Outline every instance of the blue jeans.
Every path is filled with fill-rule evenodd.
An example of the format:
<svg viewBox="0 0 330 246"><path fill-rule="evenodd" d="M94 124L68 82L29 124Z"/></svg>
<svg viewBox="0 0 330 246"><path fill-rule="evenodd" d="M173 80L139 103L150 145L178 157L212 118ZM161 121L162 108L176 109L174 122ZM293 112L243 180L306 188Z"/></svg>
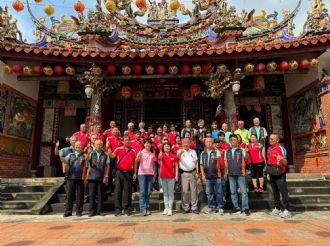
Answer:
<svg viewBox="0 0 330 246"><path fill-rule="evenodd" d="M140 198L139 202L140 206L140 211L143 212L149 210L149 204L150 196L152 191L152 187L153 175L139 175L138 178L140 190Z"/></svg>
<svg viewBox="0 0 330 246"><path fill-rule="evenodd" d="M164 206L166 210L171 210L172 212L173 207L174 197L174 193L175 179L166 178L162 178L163 191L164 201Z"/></svg>
<svg viewBox="0 0 330 246"><path fill-rule="evenodd" d="M158 186L159 191L162 187L162 179L160 177L160 163L157 163L157 172Z"/></svg>
<svg viewBox="0 0 330 246"><path fill-rule="evenodd" d="M221 178L218 178L214 179L206 179L206 191L208 202L208 208L211 209L223 209L224 207L224 200L222 184L223 183Z"/></svg>
<svg viewBox="0 0 330 246"><path fill-rule="evenodd" d="M247 188L246 177L242 176L229 176L230 189L231 193L231 198L234 208L239 208L238 200L238 196L237 189L239 186L242 197L242 210L247 210L249 209L248 198Z"/></svg>

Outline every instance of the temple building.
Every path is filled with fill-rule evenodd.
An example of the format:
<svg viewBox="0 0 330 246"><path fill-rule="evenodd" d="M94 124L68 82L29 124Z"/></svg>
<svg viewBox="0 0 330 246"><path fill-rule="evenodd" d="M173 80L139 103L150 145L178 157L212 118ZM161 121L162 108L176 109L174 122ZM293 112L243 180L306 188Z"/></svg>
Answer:
<svg viewBox="0 0 330 246"><path fill-rule="evenodd" d="M290 172L315 173L330 173L330 23L328 11L322 0L315 0L307 14L303 32L298 36L294 35L294 19L299 11L302 0L297 1L297 5L292 11L284 10L281 17L273 13L267 14L265 10L260 15L253 10L238 13L235 7L223 0L211 1L206 0L194 1L192 9L176 0L147 1L143 0L130 1L120 0L96 1L95 9L87 11L80 0L73 7L78 13L70 18L64 16L58 20L51 16L51 24L45 17L36 18L29 1L23 2L15 0L12 7L19 11L26 7L35 25L36 43L25 42L8 7L0 7L0 177L29 177L33 175L43 177L59 175L58 163L53 150L58 139L62 143L85 122L91 127L100 122L105 130L114 119L122 132L126 129L128 122L136 123L143 121L148 125L174 124L181 130L186 119L191 119L195 127L198 119L204 119L207 126L214 120L230 123L231 130L236 130L238 119L244 120L247 128L251 127L253 117L259 117L263 126L271 133L278 133L287 150ZM51 15L54 10L51 6L45 6L46 15ZM180 23L178 15L190 17L188 21ZM139 20L145 18L145 23Z"/></svg>

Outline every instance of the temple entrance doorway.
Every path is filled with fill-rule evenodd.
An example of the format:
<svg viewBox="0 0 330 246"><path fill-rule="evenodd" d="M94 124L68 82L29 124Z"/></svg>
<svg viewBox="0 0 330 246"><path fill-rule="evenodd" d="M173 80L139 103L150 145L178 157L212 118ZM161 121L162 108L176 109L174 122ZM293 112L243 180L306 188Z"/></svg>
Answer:
<svg viewBox="0 0 330 246"><path fill-rule="evenodd" d="M156 127L166 124L167 125L173 124L176 125L177 129L181 129L182 125L182 99L164 99L158 100L154 99L152 100L145 100L144 111L144 117L146 125L152 125Z"/></svg>

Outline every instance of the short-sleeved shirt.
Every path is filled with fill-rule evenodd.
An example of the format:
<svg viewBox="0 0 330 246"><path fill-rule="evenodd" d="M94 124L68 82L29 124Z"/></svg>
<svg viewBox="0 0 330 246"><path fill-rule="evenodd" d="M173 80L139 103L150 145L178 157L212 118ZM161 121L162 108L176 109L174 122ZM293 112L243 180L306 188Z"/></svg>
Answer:
<svg viewBox="0 0 330 246"><path fill-rule="evenodd" d="M135 149L136 151L136 153L138 153L143 149L143 145L142 141L140 141L135 139L131 141L131 147Z"/></svg>
<svg viewBox="0 0 330 246"><path fill-rule="evenodd" d="M128 171L133 170L134 164L136 157L136 152L133 148L127 149L123 146L119 146L121 147L116 148L114 152L113 153L117 158L118 162L120 159L120 161L121 162L117 163L117 168L120 170L124 171ZM126 155L123 159L122 157L126 154ZM126 152L129 151L129 152L127 155Z"/></svg>
<svg viewBox="0 0 330 246"><path fill-rule="evenodd" d="M230 148L232 149L226 151L225 155L224 160L227 161L227 153L226 155L227 151L231 151L232 158L235 159L234 156L235 158L235 152L237 148L238 150L238 147L234 148ZM243 158L247 157L246 156L246 152L245 149L242 149Z"/></svg>
<svg viewBox="0 0 330 246"><path fill-rule="evenodd" d="M97 152L95 149L95 152L97 156L97 161L99 161L100 157L102 153L103 152ZM109 156L107 156L106 161L106 165L110 165L110 160ZM87 161L87 167L91 167L90 166L91 161L89 161L91 160Z"/></svg>
<svg viewBox="0 0 330 246"><path fill-rule="evenodd" d="M144 149L137 155L140 155L140 162L139 166L138 175L154 175L155 173L155 165L156 157L154 153Z"/></svg>
<svg viewBox="0 0 330 246"><path fill-rule="evenodd" d="M281 145L277 145L276 147L269 147L267 152L268 162L266 163L271 164L278 164L279 160L278 162L277 157L278 155L284 158L285 159L287 159L287 153L285 148Z"/></svg>
<svg viewBox="0 0 330 246"><path fill-rule="evenodd" d="M123 145L122 140L120 137L115 138L113 135L111 138L110 136L107 140L107 141L109 144L110 149L113 151L117 148Z"/></svg>
<svg viewBox="0 0 330 246"><path fill-rule="evenodd" d="M262 145L259 143L251 143L248 145L249 163L251 164L255 164L264 162L264 159L262 155Z"/></svg>
<svg viewBox="0 0 330 246"><path fill-rule="evenodd" d="M177 135L177 133L172 133L171 131L168 135L168 137L169 141L172 146L175 145L175 139Z"/></svg>
<svg viewBox="0 0 330 246"><path fill-rule="evenodd" d="M171 179L175 178L175 164L177 161L177 157L173 154L169 154L163 153L161 161L160 173L160 177L162 178L166 178Z"/></svg>
<svg viewBox="0 0 330 246"><path fill-rule="evenodd" d="M75 151L73 147L74 146L69 146L71 147L66 147L59 150L59 154L60 154L64 157L65 157L70 153L74 153Z"/></svg>
<svg viewBox="0 0 330 246"><path fill-rule="evenodd" d="M242 129L237 129L234 133L234 134L239 135L241 136L242 140L243 143L248 144L249 144L249 142L250 134L248 130L246 129L240 130Z"/></svg>
<svg viewBox="0 0 330 246"><path fill-rule="evenodd" d="M220 158L221 156L220 150L219 152L217 149L215 150L216 156L214 157ZM207 160L208 159L209 160L210 159L210 155L213 150L205 150L208 156ZM200 157L200 165L204 165L203 160L202 154Z"/></svg>
<svg viewBox="0 0 330 246"><path fill-rule="evenodd" d="M108 129L104 131L103 135L107 136L105 137L108 138L113 136L113 134L112 129ZM121 137L120 131L118 134L119 134L118 137Z"/></svg>
<svg viewBox="0 0 330 246"><path fill-rule="evenodd" d="M230 136L233 134L229 131L228 131L226 132L225 133L225 143L226 141L229 145L230 143Z"/></svg>
<svg viewBox="0 0 330 246"><path fill-rule="evenodd" d="M225 161L224 163L225 158L224 160L226 150L225 150L222 148L217 148L217 149L220 153L221 156L220 161L220 169L222 169L222 171L225 167Z"/></svg>
<svg viewBox="0 0 330 246"><path fill-rule="evenodd" d="M230 144L226 142L222 142L221 144L220 142L220 148L221 148L226 151L230 149L231 147L231 145Z"/></svg>
<svg viewBox="0 0 330 246"><path fill-rule="evenodd" d="M89 141L87 135L88 134L84 134L80 132L77 132L72 135L75 136L76 136L79 142L80 141L83 145L83 149L85 149L87 146Z"/></svg>
<svg viewBox="0 0 330 246"><path fill-rule="evenodd" d="M189 149L188 151L184 151L180 158L180 168L184 171L191 171L195 169L196 167L196 161L198 161L198 158L195 150Z"/></svg>
<svg viewBox="0 0 330 246"><path fill-rule="evenodd" d="M124 134L125 135L127 135L128 136L130 140L134 140L135 138L135 133L133 132L134 131L126 130Z"/></svg>
<svg viewBox="0 0 330 246"><path fill-rule="evenodd" d="M261 127L260 126L258 127L255 126L254 128L255 128L257 136L258 141L260 138L261 132L260 134ZM268 134L265 128L262 128L263 129L263 133L265 138L269 135ZM251 134L253 127L249 129L249 133L251 136Z"/></svg>
<svg viewBox="0 0 330 246"><path fill-rule="evenodd" d="M217 129L215 130L213 130L211 134L211 137L214 139L218 139L218 136L220 132L223 132L221 130Z"/></svg>
<svg viewBox="0 0 330 246"><path fill-rule="evenodd" d="M104 145L105 141L105 136L103 134L99 133L92 133L96 135L97 135L99 141L100 139L103 143Z"/></svg>

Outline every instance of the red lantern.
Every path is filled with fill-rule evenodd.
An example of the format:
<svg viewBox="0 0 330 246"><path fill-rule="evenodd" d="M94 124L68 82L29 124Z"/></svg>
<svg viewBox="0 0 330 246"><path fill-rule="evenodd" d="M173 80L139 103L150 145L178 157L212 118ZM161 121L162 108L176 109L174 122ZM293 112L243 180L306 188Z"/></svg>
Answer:
<svg viewBox="0 0 330 246"><path fill-rule="evenodd" d="M56 65L54 68L54 73L57 75L63 75L65 71L63 67L60 65Z"/></svg>
<svg viewBox="0 0 330 246"><path fill-rule="evenodd" d="M188 65L183 65L181 68L181 73L186 75L190 73L190 66Z"/></svg>
<svg viewBox="0 0 330 246"><path fill-rule="evenodd" d="M260 72L258 73L264 72L266 67L263 63L258 63L260 64L257 64L256 68L256 72Z"/></svg>
<svg viewBox="0 0 330 246"><path fill-rule="evenodd" d="M195 96L199 95L201 91L201 89L199 84L194 84L192 85L191 85L190 89L191 93Z"/></svg>
<svg viewBox="0 0 330 246"><path fill-rule="evenodd" d="M306 59L304 59L300 61L299 64L299 68L302 69L308 69L310 64L310 62Z"/></svg>
<svg viewBox="0 0 330 246"><path fill-rule="evenodd" d="M202 74L209 74L210 72L210 66L211 65L207 64L203 66L202 69Z"/></svg>
<svg viewBox="0 0 330 246"><path fill-rule="evenodd" d="M112 64L111 64L107 66L107 73L110 75L115 75L116 73L116 66Z"/></svg>
<svg viewBox="0 0 330 246"><path fill-rule="evenodd" d="M24 9L24 5L23 4L20 0L17 0L13 2L12 7L18 12L22 11Z"/></svg>
<svg viewBox="0 0 330 246"><path fill-rule="evenodd" d="M140 75L142 73L143 69L142 65L134 65L133 67L133 71L136 75Z"/></svg>
<svg viewBox="0 0 330 246"><path fill-rule="evenodd" d="M289 63L285 61L282 61L279 65L278 67L279 71L284 72L289 70Z"/></svg>
<svg viewBox="0 0 330 246"><path fill-rule="evenodd" d="M21 74L23 71L23 67L20 65L15 65L12 67L12 71L17 74Z"/></svg>
<svg viewBox="0 0 330 246"><path fill-rule="evenodd" d="M126 99L130 98L132 95L132 91L131 87L127 86L123 86L121 90L121 94L123 98L124 97Z"/></svg>
<svg viewBox="0 0 330 246"><path fill-rule="evenodd" d="M160 74L165 74L166 72L166 66L161 64L162 65L158 65L157 68L157 73Z"/></svg>
<svg viewBox="0 0 330 246"><path fill-rule="evenodd" d="M39 65L35 66L33 68L33 73L37 75L42 75L43 73L43 67Z"/></svg>
<svg viewBox="0 0 330 246"><path fill-rule="evenodd" d="M85 5L81 2L79 1L81 0L78 0L74 5L74 7L75 11L79 13L80 14L82 14L83 13L85 9Z"/></svg>

